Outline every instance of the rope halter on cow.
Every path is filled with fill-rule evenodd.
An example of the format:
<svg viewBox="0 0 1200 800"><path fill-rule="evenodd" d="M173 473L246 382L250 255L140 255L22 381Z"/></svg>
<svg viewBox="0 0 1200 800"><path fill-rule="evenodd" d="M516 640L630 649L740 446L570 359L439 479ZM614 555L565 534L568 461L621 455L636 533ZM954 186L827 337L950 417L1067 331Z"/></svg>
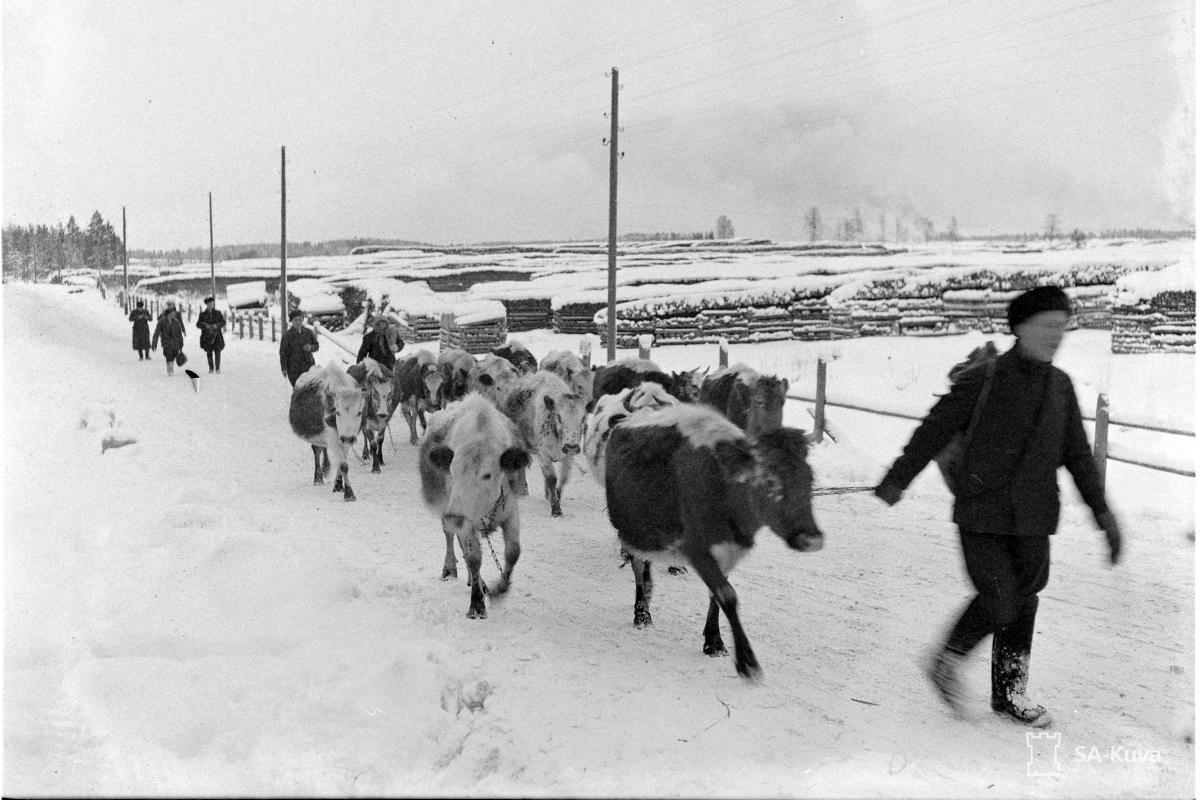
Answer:
<svg viewBox="0 0 1200 800"><path fill-rule="evenodd" d="M502 486L499 495L488 516L480 518L479 532L488 545L497 568L503 575L504 570L501 565L491 540L490 536L497 528L495 521L497 514L504 508L505 502L505 493Z"/></svg>

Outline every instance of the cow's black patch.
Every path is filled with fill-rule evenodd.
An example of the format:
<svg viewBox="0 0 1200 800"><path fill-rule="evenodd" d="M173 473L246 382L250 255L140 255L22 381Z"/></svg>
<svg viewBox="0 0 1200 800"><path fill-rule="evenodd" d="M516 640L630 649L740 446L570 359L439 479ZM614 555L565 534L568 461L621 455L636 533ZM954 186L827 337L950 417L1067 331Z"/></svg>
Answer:
<svg viewBox="0 0 1200 800"><path fill-rule="evenodd" d="M321 435L325 431L323 386L317 381L309 381L294 389L289 409L289 423L294 433L304 439Z"/></svg>

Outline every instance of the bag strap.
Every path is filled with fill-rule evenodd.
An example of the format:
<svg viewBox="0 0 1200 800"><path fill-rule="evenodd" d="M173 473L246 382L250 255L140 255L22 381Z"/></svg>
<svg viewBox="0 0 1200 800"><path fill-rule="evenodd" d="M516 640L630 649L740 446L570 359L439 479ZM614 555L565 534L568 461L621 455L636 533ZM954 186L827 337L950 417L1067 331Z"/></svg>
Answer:
<svg viewBox="0 0 1200 800"><path fill-rule="evenodd" d="M987 363L985 378L968 427L964 435L962 452L965 453L970 444L979 421L991 386L996 367L996 359L992 359Z"/></svg>

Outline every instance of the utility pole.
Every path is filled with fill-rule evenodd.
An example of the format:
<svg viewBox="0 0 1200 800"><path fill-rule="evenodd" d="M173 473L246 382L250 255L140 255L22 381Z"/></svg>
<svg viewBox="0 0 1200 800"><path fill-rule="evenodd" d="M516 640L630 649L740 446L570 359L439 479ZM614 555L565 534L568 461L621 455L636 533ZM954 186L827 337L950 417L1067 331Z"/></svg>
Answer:
<svg viewBox="0 0 1200 800"><path fill-rule="evenodd" d="M124 312L127 316L130 312L130 302L128 284L128 267L126 219L126 209L122 206L122 230L123 260L123 291L122 295L123 299Z"/></svg>
<svg viewBox="0 0 1200 800"><path fill-rule="evenodd" d="M280 315L281 325L287 326L288 316L287 285L287 275L286 271L287 261L286 205L286 147L281 147L281 271L280 294Z"/></svg>
<svg viewBox="0 0 1200 800"><path fill-rule="evenodd" d="M612 70L611 105L611 121L609 142L610 158L609 223L608 240L607 345L607 362L613 362L616 356L616 274L617 240L617 162L619 155L617 139L618 135L618 71L614 66Z"/></svg>
<svg viewBox="0 0 1200 800"><path fill-rule="evenodd" d="M210 269L211 291L210 296L215 299L216 295L215 274L215 258L214 247L213 224L212 192L208 194L209 207L210 237Z"/></svg>

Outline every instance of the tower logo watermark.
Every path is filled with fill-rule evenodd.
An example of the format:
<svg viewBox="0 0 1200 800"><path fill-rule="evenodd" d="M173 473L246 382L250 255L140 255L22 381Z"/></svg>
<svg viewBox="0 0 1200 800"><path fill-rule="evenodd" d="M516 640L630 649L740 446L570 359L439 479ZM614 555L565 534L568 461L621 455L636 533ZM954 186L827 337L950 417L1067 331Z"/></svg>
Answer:
<svg viewBox="0 0 1200 800"><path fill-rule="evenodd" d="M1051 733L1046 731L1028 731L1026 735L1026 743L1029 750L1029 759L1027 763L1027 775L1032 776L1051 776L1059 774L1064 770L1059 760L1058 753L1062 743L1062 732Z"/></svg>

